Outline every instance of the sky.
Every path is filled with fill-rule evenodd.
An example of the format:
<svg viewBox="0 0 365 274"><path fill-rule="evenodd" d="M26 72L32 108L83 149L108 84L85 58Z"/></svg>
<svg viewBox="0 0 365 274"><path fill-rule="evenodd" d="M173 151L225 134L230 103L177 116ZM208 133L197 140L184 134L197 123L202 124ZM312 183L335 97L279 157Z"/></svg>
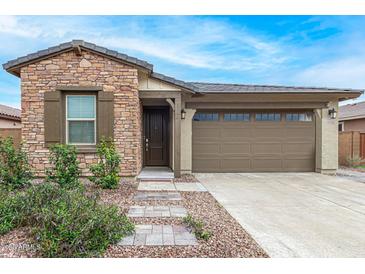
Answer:
<svg viewBox="0 0 365 274"><path fill-rule="evenodd" d="M365 16L0 16L0 60L1 64L24 55L75 39L81 39L145 60L154 65L154 71L185 81L195 81L229 83L309 86L365 89ZM20 82L18 78L0 69L0 103L16 107L20 107ZM365 100L365 95L356 101Z"/></svg>

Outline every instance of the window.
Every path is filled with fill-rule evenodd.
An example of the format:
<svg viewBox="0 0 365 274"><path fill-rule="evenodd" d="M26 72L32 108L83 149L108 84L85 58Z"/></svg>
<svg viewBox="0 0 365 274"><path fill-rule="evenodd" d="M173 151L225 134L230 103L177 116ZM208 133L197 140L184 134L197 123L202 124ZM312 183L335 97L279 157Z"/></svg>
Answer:
<svg viewBox="0 0 365 274"><path fill-rule="evenodd" d="M250 119L250 114L248 113L224 113L224 120L227 121L249 121Z"/></svg>
<svg viewBox="0 0 365 274"><path fill-rule="evenodd" d="M205 113L199 112L195 114L193 118L194 121L217 121L219 120L219 116L218 113Z"/></svg>
<svg viewBox="0 0 365 274"><path fill-rule="evenodd" d="M66 143L71 144L88 145L96 143L96 95L66 95Z"/></svg>
<svg viewBox="0 0 365 274"><path fill-rule="evenodd" d="M339 122L338 126L338 130L339 132L343 132L344 130L344 122Z"/></svg>
<svg viewBox="0 0 365 274"><path fill-rule="evenodd" d="M286 120L289 121L297 121L308 122L312 121L312 114L310 113L287 113L286 116Z"/></svg>
<svg viewBox="0 0 365 274"><path fill-rule="evenodd" d="M279 113L256 113L255 117L256 121L280 121L281 119L281 114Z"/></svg>

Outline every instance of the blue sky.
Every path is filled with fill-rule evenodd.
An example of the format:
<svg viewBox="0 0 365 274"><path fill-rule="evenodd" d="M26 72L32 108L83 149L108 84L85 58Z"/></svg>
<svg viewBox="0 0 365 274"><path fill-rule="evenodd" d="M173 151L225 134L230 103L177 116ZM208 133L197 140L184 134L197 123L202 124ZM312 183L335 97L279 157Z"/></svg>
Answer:
<svg viewBox="0 0 365 274"><path fill-rule="evenodd" d="M173 16L169 17L165 16L0 16L0 63L73 39L81 39L122 52L154 64L154 70L185 81L202 81L232 83L291 85L360 88L365 89L365 16ZM0 103L20 107L20 82L18 78L0 70Z"/></svg>

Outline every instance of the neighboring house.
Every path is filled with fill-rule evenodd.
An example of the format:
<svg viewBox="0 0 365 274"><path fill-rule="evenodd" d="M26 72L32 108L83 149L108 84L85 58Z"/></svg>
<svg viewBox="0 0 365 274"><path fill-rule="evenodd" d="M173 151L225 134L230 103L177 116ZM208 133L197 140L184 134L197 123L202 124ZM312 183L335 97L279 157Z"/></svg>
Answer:
<svg viewBox="0 0 365 274"><path fill-rule="evenodd" d="M22 138L30 160L38 175L42 176L48 163L49 146L56 143L75 144L79 149L80 166L84 175L88 174L88 165L96 162L95 145L103 137L112 137L122 158L121 173L125 176L137 176L144 166L170 166L176 176L192 172L245 172L314 171L332 174L338 168L337 131L338 121L333 113L337 110L339 101L355 98L362 94L360 90L252 85L246 85L185 82L154 72L153 66L145 61L79 40L75 40L10 61L3 65L4 69L21 79L22 99Z"/></svg>
<svg viewBox="0 0 365 274"><path fill-rule="evenodd" d="M4 129L21 128L21 110L15 108L0 104L0 129Z"/></svg>
<svg viewBox="0 0 365 274"><path fill-rule="evenodd" d="M360 102L358 103L350 104L342 106L339 107L339 125L338 127L340 132L347 131L358 131L362 133L365 133L365 102Z"/></svg>

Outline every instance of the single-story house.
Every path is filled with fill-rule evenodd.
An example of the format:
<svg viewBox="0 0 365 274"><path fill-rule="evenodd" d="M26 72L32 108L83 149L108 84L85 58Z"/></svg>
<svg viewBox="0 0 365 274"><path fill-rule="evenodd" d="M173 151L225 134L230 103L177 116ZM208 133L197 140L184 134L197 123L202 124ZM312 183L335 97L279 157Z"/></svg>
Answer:
<svg viewBox="0 0 365 274"><path fill-rule="evenodd" d="M56 143L66 143L78 146L80 163L84 175L88 174L88 165L96 161L95 146L102 137L112 137L122 158L121 174L125 176L137 176L144 166L169 166L177 177L184 173L199 172L274 172L313 171L332 174L338 168L338 121L335 114L338 110L338 102L360 96L362 90L303 87L186 82L154 72L152 64L81 40L74 40L8 62L2 66L5 70L21 79L22 129L22 138L31 163L39 176L43 176L49 154L49 146Z"/></svg>
<svg viewBox="0 0 365 274"><path fill-rule="evenodd" d="M362 133L365 133L365 102L357 102L359 103L350 104L342 106L339 107L339 124L338 128L340 132L347 131L358 131Z"/></svg>
<svg viewBox="0 0 365 274"><path fill-rule="evenodd" d="M1 104L0 105L0 139L4 138L11 137L16 147L20 147L19 146L21 142L21 110L8 106Z"/></svg>
<svg viewBox="0 0 365 274"><path fill-rule="evenodd" d="M8 106L1 104L0 105L0 129L4 129L21 128L21 110Z"/></svg>

